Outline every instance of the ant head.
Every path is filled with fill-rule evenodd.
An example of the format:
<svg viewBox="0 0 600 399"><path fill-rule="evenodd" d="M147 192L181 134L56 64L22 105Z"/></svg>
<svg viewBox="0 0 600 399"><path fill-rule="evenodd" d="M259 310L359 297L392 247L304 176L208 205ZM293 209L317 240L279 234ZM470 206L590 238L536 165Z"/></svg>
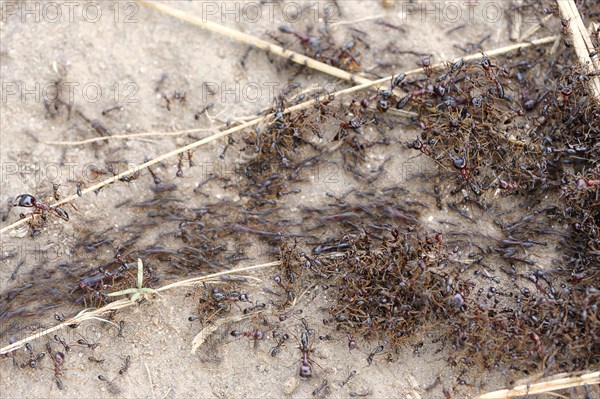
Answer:
<svg viewBox="0 0 600 399"><path fill-rule="evenodd" d="M300 368L300 370L299 375L304 378L311 378L312 376L312 370L309 364L302 364Z"/></svg>
<svg viewBox="0 0 600 399"><path fill-rule="evenodd" d="M19 195L16 199L17 204L15 205L22 207L33 207L36 201L35 197L29 194L21 194L23 195Z"/></svg>

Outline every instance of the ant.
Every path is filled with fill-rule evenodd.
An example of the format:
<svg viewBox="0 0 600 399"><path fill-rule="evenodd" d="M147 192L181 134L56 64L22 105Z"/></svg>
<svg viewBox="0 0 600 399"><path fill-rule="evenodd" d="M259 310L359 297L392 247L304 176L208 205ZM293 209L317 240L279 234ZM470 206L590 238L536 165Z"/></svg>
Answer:
<svg viewBox="0 0 600 399"><path fill-rule="evenodd" d="M478 186L477 182L472 178L470 171L477 170L472 167L467 167L467 162L465 157L461 157L455 158L450 155L453 165L460 173L460 175L463 179L463 180L469 184L469 186L475 195L480 196L482 193Z"/></svg>
<svg viewBox="0 0 600 399"><path fill-rule="evenodd" d="M126 321L123 320L119 321L119 329L117 334L116 337L120 338L124 338L123 333L123 331L125 326L125 322Z"/></svg>
<svg viewBox="0 0 600 399"><path fill-rule="evenodd" d="M299 375L304 378L311 378L313 374L311 365L312 361L310 360L309 353L313 351L312 349L309 349L309 336L310 332L315 330L310 330L307 323L305 319L302 319L302 323L304 327L305 331L301 332L300 344L299 348L302 353L301 366L300 365Z"/></svg>
<svg viewBox="0 0 600 399"><path fill-rule="evenodd" d="M151 175L153 179L153 181L155 185L159 185L161 182L161 180L149 166L148 168L149 172Z"/></svg>
<svg viewBox="0 0 600 399"><path fill-rule="evenodd" d="M287 333L281 334L274 332L273 333L274 338L277 337L278 341L277 345L271 349L271 356L274 357L276 356L280 349L284 344L287 339L289 339L289 335Z"/></svg>
<svg viewBox="0 0 600 399"><path fill-rule="evenodd" d="M561 23L562 31L563 35L568 36L569 34L570 19L561 18Z"/></svg>
<svg viewBox="0 0 600 399"><path fill-rule="evenodd" d="M246 337L248 337L254 340L254 347L258 346L258 341L262 340L264 338L264 334L261 330L257 329L250 331L242 332L238 330L232 330L230 334L234 337L238 337L242 335Z"/></svg>
<svg viewBox="0 0 600 399"><path fill-rule="evenodd" d="M176 173L176 177L181 178L185 177L184 176L183 171L183 153L180 153L178 157L178 168Z"/></svg>
<svg viewBox="0 0 600 399"><path fill-rule="evenodd" d="M56 381L57 386L61 391L63 388L63 384L61 379L59 378L62 376L61 367L64 362L65 358L65 355L61 352L56 352L53 357L54 366L54 370Z"/></svg>
<svg viewBox="0 0 600 399"><path fill-rule="evenodd" d="M58 193L59 187L60 189L61 184L57 183L52 183L53 191L53 196L55 201L59 201L60 199L60 194Z"/></svg>
<svg viewBox="0 0 600 399"><path fill-rule="evenodd" d="M69 217L66 211L59 207L55 206L51 206L46 204L39 201L33 196L29 194L20 194L16 199L16 206L23 207L32 207L37 210L33 213L41 213L44 218L44 212L54 212L58 216L64 220L68 222Z"/></svg>
<svg viewBox="0 0 600 399"><path fill-rule="evenodd" d="M384 346L382 345L380 345L374 349L369 355L367 359L367 362L370 366L372 363L375 355L382 352L384 348Z"/></svg>
<svg viewBox="0 0 600 399"><path fill-rule="evenodd" d="M303 34L295 31L289 26L282 25L278 28L281 33L290 34L294 35L295 37L299 39L305 49L309 49L319 51L321 48L321 43L319 39L313 36Z"/></svg>
<svg viewBox="0 0 600 399"><path fill-rule="evenodd" d="M431 95L436 93L433 85L429 84L420 89L416 90L410 92L399 101L396 105L396 109L403 109L408 103L412 98L420 97L427 94Z"/></svg>
<svg viewBox="0 0 600 399"><path fill-rule="evenodd" d="M83 345L88 347L88 348L93 350L99 346L99 343L91 343L89 342L85 339L80 339L76 342L81 345Z"/></svg>
<svg viewBox="0 0 600 399"><path fill-rule="evenodd" d="M302 354L301 364L299 374L301 377L308 378L312 378L312 368L310 362L309 354L310 350L308 349L309 343L308 333L309 332L305 331L301 333L301 344L299 348L301 350Z"/></svg>
<svg viewBox="0 0 600 399"><path fill-rule="evenodd" d="M125 358L123 367L119 370L119 374L122 375L129 369L131 363L130 356L131 355L127 355Z"/></svg>
<svg viewBox="0 0 600 399"><path fill-rule="evenodd" d="M88 360L95 363L100 364L104 363L105 361L105 359L98 359L94 357L88 357Z"/></svg>
<svg viewBox="0 0 600 399"><path fill-rule="evenodd" d="M493 64L489 58L485 53L482 53L483 58L480 64L481 67L488 78L494 81L496 88L497 94L499 98L504 98L505 93L503 87L499 81L496 74L493 73L492 69L498 68L497 65Z"/></svg>
<svg viewBox="0 0 600 399"><path fill-rule="evenodd" d="M348 342L349 352L357 347L355 340L353 336L350 332L347 332Z"/></svg>
<svg viewBox="0 0 600 399"><path fill-rule="evenodd" d="M39 353L37 356L34 356L33 350L31 344L27 343L26 342L25 346L30 358L28 362L21 365L21 369L27 366L25 365L29 365L30 367L35 369L37 365L37 362L41 361L45 356L44 352Z"/></svg>
<svg viewBox="0 0 600 399"><path fill-rule="evenodd" d="M61 343L64 348L65 352L69 352L71 350L70 346L66 343L67 342L60 337L61 336L55 335L54 337L55 341Z"/></svg>
<svg viewBox="0 0 600 399"><path fill-rule="evenodd" d="M62 323L66 322L67 318L62 314L63 313L59 314L55 312L54 315L55 320L56 320L61 323ZM68 327L73 328L73 329L78 327L80 325L76 324L69 324Z"/></svg>
<svg viewBox="0 0 600 399"><path fill-rule="evenodd" d="M422 66L423 66L423 70L425 74L428 78L430 77L432 73L431 62L431 55L429 55L421 60Z"/></svg>

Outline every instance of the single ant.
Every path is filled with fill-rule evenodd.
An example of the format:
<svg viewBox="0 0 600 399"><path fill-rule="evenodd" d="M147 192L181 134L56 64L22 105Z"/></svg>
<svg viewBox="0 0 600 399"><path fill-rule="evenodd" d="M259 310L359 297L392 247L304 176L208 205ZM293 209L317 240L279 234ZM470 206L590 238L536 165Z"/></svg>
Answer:
<svg viewBox="0 0 600 399"><path fill-rule="evenodd" d="M273 335L278 337L278 342L276 346L272 348L271 352L271 356L274 357L276 356L280 349L284 344L287 339L289 339L289 335L287 333L281 334L275 333L274 331Z"/></svg>
<svg viewBox="0 0 600 399"><path fill-rule="evenodd" d="M388 22L385 20L381 18L378 18L375 22L376 24L384 26L398 31L402 33L403 33L407 32L401 27Z"/></svg>
<svg viewBox="0 0 600 399"><path fill-rule="evenodd" d="M307 35L294 31L290 26L283 25L278 28L281 33L290 34L294 35L296 37L301 41L302 45L306 48L307 44L311 49L318 50L321 48L321 43L319 39L313 36Z"/></svg>
<svg viewBox="0 0 600 399"><path fill-rule="evenodd" d="M264 334L261 330L257 329L254 329L256 330L243 332L237 330L233 330L230 334L234 337L238 337L244 335L242 336L248 337L254 340L254 347L258 346L258 341L262 340L264 338Z"/></svg>
<svg viewBox="0 0 600 399"><path fill-rule="evenodd" d="M431 55L429 55L421 60L421 62L423 66L423 70L425 74L428 78L430 77L432 73L431 64Z"/></svg>
<svg viewBox="0 0 600 399"><path fill-rule="evenodd" d="M504 98L505 93L503 87L499 81L496 74L493 73L492 69L497 67L497 65L493 64L486 54L482 53L483 57L480 65L484 71L485 75L490 79L493 80L496 86L497 93L499 98Z"/></svg>
<svg viewBox="0 0 600 399"><path fill-rule="evenodd" d="M475 195L480 196L482 193L478 186L476 181L474 180L469 172L475 168L471 167L467 167L467 162L465 157L461 157L455 158L450 155L453 165L459 172L464 181L468 183L471 189Z"/></svg>
<svg viewBox="0 0 600 399"><path fill-rule="evenodd" d="M567 36L569 35L569 31L568 29L570 25L570 19L561 18L561 23L562 31L563 35Z"/></svg>
<svg viewBox="0 0 600 399"><path fill-rule="evenodd" d="M120 321L119 322L119 330L117 335L115 336L119 338L124 338L123 333L124 328L125 324L125 322L126 321L122 320Z"/></svg>
<svg viewBox="0 0 600 399"><path fill-rule="evenodd" d="M39 201L33 196L29 194L20 194L16 199L16 206L25 207L32 207L36 209L35 213L42 213L43 216L45 212L54 212L58 216L68 222L69 217L66 211L59 207L55 206L51 206L46 204Z"/></svg>
<svg viewBox="0 0 600 399"><path fill-rule="evenodd" d="M149 166L148 168L149 172L151 175L153 179L153 181L155 185L159 185L161 182L161 180Z"/></svg>
<svg viewBox="0 0 600 399"><path fill-rule="evenodd" d="M62 391L63 387L62 380L59 378L62 376L61 367L64 362L65 356L62 352L56 352L53 357L54 365L54 369L57 387Z"/></svg>
<svg viewBox="0 0 600 399"><path fill-rule="evenodd" d="M80 197L82 197L82 187L83 189L85 187L85 183L81 182L77 182L76 185L76 194Z"/></svg>
<svg viewBox="0 0 600 399"><path fill-rule="evenodd" d="M317 396L320 392L325 390L325 394L329 393L330 391L327 378L326 380L325 378L320 385L312 391L312 396Z"/></svg>
<svg viewBox="0 0 600 399"><path fill-rule="evenodd" d="M544 353L542 349L542 344L540 338L536 333L533 332L529 334L530 337L535 344L537 354L543 359L544 357Z"/></svg>
<svg viewBox="0 0 600 399"><path fill-rule="evenodd" d="M348 342L348 346L350 351L356 348L357 346L354 338L350 332L347 332Z"/></svg>
<svg viewBox="0 0 600 399"><path fill-rule="evenodd" d="M125 358L123 367L119 370L119 374L122 375L129 369L131 363L130 359L130 355L127 355Z"/></svg>
<svg viewBox="0 0 600 399"><path fill-rule="evenodd" d="M195 120L199 120L202 114L203 114L207 111L214 106L214 103L210 102L209 103L199 110L194 114L194 118Z"/></svg>
<svg viewBox="0 0 600 399"><path fill-rule="evenodd" d="M21 365L21 368L27 367L25 366L28 365L32 368L36 368L37 364L37 362L41 361L45 356L44 352L39 353L37 356L34 356L33 350L31 345L27 342L25 346L27 348L26 349L29 354L30 358L28 362Z"/></svg>
<svg viewBox="0 0 600 399"><path fill-rule="evenodd" d="M58 192L59 189L61 185L58 183L52 183L53 191L53 197L55 201L59 201L60 199L60 195Z"/></svg>
<svg viewBox="0 0 600 399"><path fill-rule="evenodd" d="M349 374L344 380L339 382L340 387L342 387L347 384L350 380L351 379L356 375L356 370L352 370Z"/></svg>
<svg viewBox="0 0 600 399"><path fill-rule="evenodd" d="M77 342L78 344L83 345L88 347L88 348L93 350L99 346L99 344L97 343L91 343L84 339L79 339Z"/></svg>
<svg viewBox="0 0 600 399"><path fill-rule="evenodd" d="M301 377L308 378L312 378L312 368L310 362L309 354L310 350L308 349L309 343L308 333L309 332L305 331L301 333L301 344L299 348L301 350L302 354L301 364L299 374Z"/></svg>
<svg viewBox="0 0 600 399"><path fill-rule="evenodd" d="M176 173L176 177L183 178L184 174L183 173L183 153L180 153L178 157L178 168Z"/></svg>
<svg viewBox="0 0 600 399"><path fill-rule="evenodd" d="M60 337L61 336L55 335L54 337L55 341L61 343L64 348L65 352L69 352L71 350L70 346L66 343L67 342Z"/></svg>
<svg viewBox="0 0 600 399"><path fill-rule="evenodd" d="M113 106L105 109L100 113L104 116L105 116L111 112L117 110L122 111L124 107L121 105L115 105Z"/></svg>
<svg viewBox="0 0 600 399"><path fill-rule="evenodd" d="M429 84L424 87L420 89L412 91L409 93L404 97L396 104L396 108L399 109L403 109L412 98L419 97L428 94L435 94L435 89L433 85Z"/></svg>
<svg viewBox="0 0 600 399"><path fill-rule="evenodd" d="M62 314L55 313L54 316L55 320L56 320L62 323L66 321L64 314L60 313Z"/></svg>
<svg viewBox="0 0 600 399"><path fill-rule="evenodd" d="M375 355L382 352L384 348L383 345L380 345L374 349L369 355L367 359L367 362L370 366L372 363Z"/></svg>

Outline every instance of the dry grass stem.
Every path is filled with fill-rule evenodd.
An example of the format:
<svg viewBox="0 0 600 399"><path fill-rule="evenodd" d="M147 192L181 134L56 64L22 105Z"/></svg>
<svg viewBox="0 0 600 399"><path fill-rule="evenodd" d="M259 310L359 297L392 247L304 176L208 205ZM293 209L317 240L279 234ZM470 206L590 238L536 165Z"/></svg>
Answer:
<svg viewBox="0 0 600 399"><path fill-rule="evenodd" d="M570 38L573 42L573 46L580 61L581 65L591 73L600 71L600 60L596 57L590 59L590 54L594 49L593 43L580 15L574 0L557 0L558 7L562 18L568 20L568 27L570 34ZM597 102L600 102L600 76L592 76L588 82L589 88Z"/></svg>
<svg viewBox="0 0 600 399"><path fill-rule="evenodd" d="M249 45L278 56L282 57L299 64L324 73L347 81L361 83L366 83L370 82L369 80L324 63L318 61L299 53L285 49L279 46L247 34L240 32L219 24L209 21L204 21L200 18L192 16L187 13L159 3L143 0L138 0L139 3L168 15L175 17L203 28L230 38L239 42Z"/></svg>
<svg viewBox="0 0 600 399"><path fill-rule="evenodd" d="M528 39L546 24L553 16L554 15L550 14L546 16L545 16L540 22L530 28L525 32L522 35L519 40L521 42Z"/></svg>
<svg viewBox="0 0 600 399"><path fill-rule="evenodd" d="M553 391L586 385L600 384L600 372L597 371L577 376L565 377L561 375L551 380L543 382L522 385L509 389L505 389L484 394L478 397L480 399L501 399L532 395L544 393L550 393Z"/></svg>

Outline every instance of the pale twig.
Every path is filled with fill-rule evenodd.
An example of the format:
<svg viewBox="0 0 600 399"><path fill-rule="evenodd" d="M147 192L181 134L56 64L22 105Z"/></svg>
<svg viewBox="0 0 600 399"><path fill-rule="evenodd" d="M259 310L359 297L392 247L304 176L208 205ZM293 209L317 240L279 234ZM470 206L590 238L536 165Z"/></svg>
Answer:
<svg viewBox="0 0 600 399"><path fill-rule="evenodd" d="M369 21L374 20L385 17L385 14L380 14L374 16L366 17L354 20L342 21L336 22L334 26L353 25L357 24L357 23Z"/></svg>
<svg viewBox="0 0 600 399"><path fill-rule="evenodd" d="M148 363L144 363L144 365L146 369L148 376L150 384L151 392L153 398L155 397L154 386L152 379L151 373L147 364Z"/></svg>
<svg viewBox="0 0 600 399"><path fill-rule="evenodd" d="M191 353L194 354L200 346L202 346L211 335L219 328L224 324L232 322L237 322L243 319L245 317L238 317L236 318L222 318L215 321L209 324L205 327L193 338L192 342L192 346Z"/></svg>
<svg viewBox="0 0 600 399"><path fill-rule="evenodd" d="M530 28L524 33L522 35L519 40L521 42L528 39L540 29L545 26L545 25L553 16L554 15L550 14L546 16L543 19L535 25Z"/></svg>
<svg viewBox="0 0 600 399"><path fill-rule="evenodd" d="M302 54L289 50L250 35L210 21L206 21L201 18L195 17L187 13L160 3L143 0L138 0L139 3L151 8L153 8L163 13L193 24L245 44L250 45L267 52L287 59L310 68L347 81L362 83L370 82L369 80L324 63L315 60Z"/></svg>
<svg viewBox="0 0 600 399"><path fill-rule="evenodd" d="M543 382L526 384L517 386L511 389L505 389L487 393L479 396L478 399L501 399L512 398L520 396L527 396L559 390L586 385L600 384L600 371L588 373L578 376L556 378L548 381Z"/></svg>
<svg viewBox="0 0 600 399"><path fill-rule="evenodd" d="M590 54L594 49L593 43L580 15L574 0L557 0L558 7L562 18L568 21L568 27L574 48L581 64L585 68L591 73L600 71L600 60L595 57L594 59L590 58ZM588 82L588 86L596 101L600 102L600 76L591 76Z"/></svg>
<svg viewBox="0 0 600 399"><path fill-rule="evenodd" d="M266 121L275 116L275 112L263 117L260 117L223 131L217 133L174 150L139 165L139 166L126 170L119 174L104 180L81 191L82 196L116 182L123 178L147 168L164 160L185 152L191 150L232 134L254 126ZM552 36L544 38L530 41L530 42L511 45L497 49L487 51L486 55L491 56L495 56L531 46L545 44L553 42L557 36ZM385 84L397 75L392 75L372 82L358 85L332 93L334 97L342 96L366 89L371 87ZM308 108L316 104L319 99L315 98L285 109L282 113L287 114ZM0 229L0 234L26 223L31 219L30 215ZM80 197L76 193L52 205L57 206L74 201ZM482 54L474 54L461 58L465 61L470 61L477 60L482 58ZM404 72L407 76L423 72L423 68L419 68ZM437 69L445 67L448 63L439 63L431 66L432 69Z"/></svg>
<svg viewBox="0 0 600 399"><path fill-rule="evenodd" d="M156 291L160 292L174 288L179 287L191 286L200 281L206 280L207 276L202 277L198 277L176 282L160 288ZM253 266L249 266L244 268L235 270L235 273L242 272L269 267L277 266L281 264L281 261L276 261L268 263ZM232 269L212 274L208 277L212 278L210 279L233 273Z"/></svg>
<svg viewBox="0 0 600 399"><path fill-rule="evenodd" d="M511 41L522 41L518 39L521 37L522 21L522 17L518 8L522 5L522 0L513 0L512 2L513 8L512 13L511 11L509 15L510 21L510 28L509 37Z"/></svg>

